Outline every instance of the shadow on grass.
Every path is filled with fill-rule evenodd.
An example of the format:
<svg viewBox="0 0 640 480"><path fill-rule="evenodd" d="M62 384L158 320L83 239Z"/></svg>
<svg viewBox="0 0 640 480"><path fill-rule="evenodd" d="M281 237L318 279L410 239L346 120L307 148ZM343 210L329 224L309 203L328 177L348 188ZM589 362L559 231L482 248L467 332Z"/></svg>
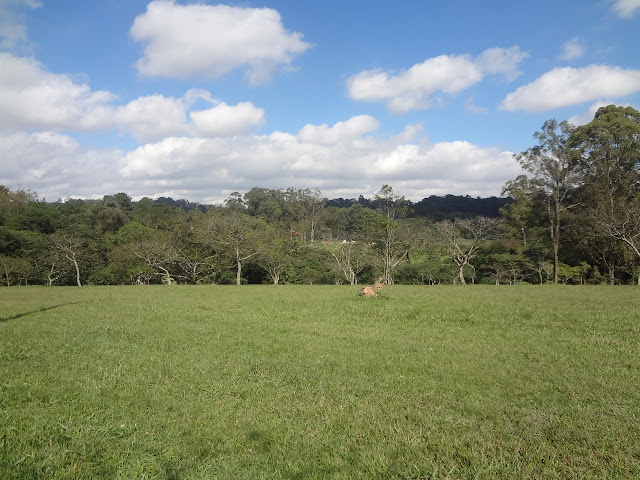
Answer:
<svg viewBox="0 0 640 480"><path fill-rule="evenodd" d="M87 303L85 302L78 301L76 302L70 302L62 304L52 306L48 307L41 307L41 308L7 317L0 317L0 323L21 318L27 316L31 315L35 313L38 313L58 308L69 305L79 304L82 303Z"/></svg>

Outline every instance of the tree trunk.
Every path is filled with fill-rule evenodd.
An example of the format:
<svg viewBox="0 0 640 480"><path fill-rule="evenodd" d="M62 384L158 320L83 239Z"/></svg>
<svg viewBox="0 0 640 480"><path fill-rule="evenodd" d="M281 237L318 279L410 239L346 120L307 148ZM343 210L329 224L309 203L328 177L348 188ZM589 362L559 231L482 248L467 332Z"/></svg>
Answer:
<svg viewBox="0 0 640 480"><path fill-rule="evenodd" d="M173 283L172 278L168 270L162 267L158 266L158 268L162 270L164 273L163 272L164 283L168 284L166 285L170 285Z"/></svg>
<svg viewBox="0 0 640 480"><path fill-rule="evenodd" d="M552 283L557 284L558 282L558 269L559 262L558 249L558 245L554 243L553 249L554 247L554 266L553 268L554 282Z"/></svg>
<svg viewBox="0 0 640 480"><path fill-rule="evenodd" d="M236 268L237 266L236 275L236 285L241 285L241 281L242 263L243 259L241 257L239 248L237 245L234 247L236 259Z"/></svg>
<svg viewBox="0 0 640 480"><path fill-rule="evenodd" d="M75 267L76 271L76 278L77 286L80 287L82 286L80 278L80 271L78 263L76 258L75 253L72 253L70 258L67 254L67 258L71 261L72 261Z"/></svg>
<svg viewBox="0 0 640 480"><path fill-rule="evenodd" d="M559 250L559 236L560 230L559 205L556 198L556 202L555 207L552 212L551 200L549 196L548 201L548 210L550 225L550 233L554 255L553 264L553 283L558 284Z"/></svg>
<svg viewBox="0 0 640 480"><path fill-rule="evenodd" d="M80 278L80 270L77 262L74 258L74 263L76 270L76 274L77 286L80 287L82 286Z"/></svg>
<svg viewBox="0 0 640 480"><path fill-rule="evenodd" d="M383 254L383 282L388 285L394 284L393 283L392 271L393 267L392 248L392 244L391 231L387 227L387 234L385 244L385 248Z"/></svg>
<svg viewBox="0 0 640 480"><path fill-rule="evenodd" d="M459 266L459 272L458 277L462 285L466 285L466 283L463 272L464 266L464 264L463 264Z"/></svg>

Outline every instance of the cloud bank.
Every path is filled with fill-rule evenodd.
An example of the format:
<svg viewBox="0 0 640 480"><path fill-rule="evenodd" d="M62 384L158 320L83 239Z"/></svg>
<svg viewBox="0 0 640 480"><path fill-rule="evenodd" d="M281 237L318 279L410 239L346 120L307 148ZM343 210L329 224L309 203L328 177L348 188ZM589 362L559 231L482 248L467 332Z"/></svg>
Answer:
<svg viewBox="0 0 640 480"><path fill-rule="evenodd" d="M6 132L0 135L0 156L22 158L23 162L2 169L0 183L27 185L41 195L53 199L62 196L90 197L100 194L124 191L136 198L143 196L169 196L207 203L220 203L233 191L247 191L256 186L279 188L287 186L318 188L328 197L371 195L385 183L389 183L408 198L418 200L432 194L466 194L482 196L498 195L505 181L515 177L520 171L511 153L492 147L481 147L462 141L433 143L415 142L419 127L410 124L400 135L384 138L370 134L378 128L378 120L369 116L356 116L333 125L305 125L295 134L276 132L270 134L211 138L189 137L170 137L143 145L128 152L112 149L85 151L72 137L56 132Z"/></svg>

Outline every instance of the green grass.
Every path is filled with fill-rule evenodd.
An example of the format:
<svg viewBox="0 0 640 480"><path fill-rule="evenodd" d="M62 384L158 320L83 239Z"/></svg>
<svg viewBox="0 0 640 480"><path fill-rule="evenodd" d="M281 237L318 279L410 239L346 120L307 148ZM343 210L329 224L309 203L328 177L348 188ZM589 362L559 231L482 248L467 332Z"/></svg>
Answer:
<svg viewBox="0 0 640 480"><path fill-rule="evenodd" d="M631 287L451 287L385 286L379 299L360 298L355 287L309 286L154 286L150 287L32 287L0 288L0 478L320 479L525 478L640 478L640 289Z"/></svg>

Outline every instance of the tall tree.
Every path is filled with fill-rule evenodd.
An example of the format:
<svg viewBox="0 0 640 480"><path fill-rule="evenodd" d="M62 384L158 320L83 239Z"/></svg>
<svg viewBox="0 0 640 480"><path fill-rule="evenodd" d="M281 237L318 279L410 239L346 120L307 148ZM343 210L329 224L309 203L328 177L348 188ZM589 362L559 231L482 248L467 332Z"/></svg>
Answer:
<svg viewBox="0 0 640 480"><path fill-rule="evenodd" d="M626 245L640 262L640 112L631 107L619 107L611 105L599 109L590 123L576 128L571 137L570 143L582 173L584 201L587 205L588 216L597 233L610 237Z"/></svg>
<svg viewBox="0 0 640 480"><path fill-rule="evenodd" d="M236 269L236 284L240 286L242 278L242 270L244 262L260 254L265 245L262 241L262 236L265 230L265 223L261 220L236 211L222 208L210 210L205 234L213 244L232 258Z"/></svg>
<svg viewBox="0 0 640 480"><path fill-rule="evenodd" d="M246 203L242 196L239 192L232 192L229 196L225 201L225 207L231 210L237 211L242 213L246 213L247 207Z"/></svg>
<svg viewBox="0 0 640 480"><path fill-rule="evenodd" d="M376 212L372 211L362 219L366 226L367 233L373 243L374 250L378 252L378 256L383 270L383 282L387 284L393 284L393 271L398 265L407 260L408 253L413 243L412 238L407 229L402 226L401 221L408 215L408 206L403 196L396 194L391 186L384 184L375 196Z"/></svg>
<svg viewBox="0 0 640 480"><path fill-rule="evenodd" d="M324 200L319 189L313 189L315 190L306 189L298 191L298 202L300 203L303 223L308 229L310 233L310 242L313 244L315 240L315 236L321 214L324 204Z"/></svg>
<svg viewBox="0 0 640 480"><path fill-rule="evenodd" d="M553 252L553 282L558 283L558 274L560 239L563 220L566 211L576 206L568 197L577 184L578 177L573 163L570 158L568 143L573 127L566 122L558 122L554 119L549 119L543 125L541 131L535 132L534 137L539 141L536 145L514 156L516 160L530 174L529 191L525 197L530 199L541 194L545 203L549 236Z"/></svg>

